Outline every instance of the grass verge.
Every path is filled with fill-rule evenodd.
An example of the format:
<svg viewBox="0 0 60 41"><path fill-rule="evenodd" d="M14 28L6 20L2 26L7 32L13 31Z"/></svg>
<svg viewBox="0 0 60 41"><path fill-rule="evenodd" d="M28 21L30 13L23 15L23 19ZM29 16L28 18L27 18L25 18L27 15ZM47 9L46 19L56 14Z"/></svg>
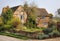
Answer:
<svg viewBox="0 0 60 41"><path fill-rule="evenodd" d="M30 39L28 37L15 34L16 33L10 33L0 32L0 35L3 35L12 37L21 39L25 40Z"/></svg>

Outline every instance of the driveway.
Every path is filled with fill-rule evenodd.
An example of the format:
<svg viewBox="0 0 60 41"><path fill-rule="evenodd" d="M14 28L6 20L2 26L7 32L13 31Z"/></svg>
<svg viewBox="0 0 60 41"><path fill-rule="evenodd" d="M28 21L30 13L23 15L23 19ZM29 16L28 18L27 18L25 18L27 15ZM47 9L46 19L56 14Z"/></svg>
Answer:
<svg viewBox="0 0 60 41"><path fill-rule="evenodd" d="M6 36L4 36L0 35L0 41L60 41L60 37L58 38L49 39L41 40L32 40L28 39L30 40L25 40L14 38Z"/></svg>

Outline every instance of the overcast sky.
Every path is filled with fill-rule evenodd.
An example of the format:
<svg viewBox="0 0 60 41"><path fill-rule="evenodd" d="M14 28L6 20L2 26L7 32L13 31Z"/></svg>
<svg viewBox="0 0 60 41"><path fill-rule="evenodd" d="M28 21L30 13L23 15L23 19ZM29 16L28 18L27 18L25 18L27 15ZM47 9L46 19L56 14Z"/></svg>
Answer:
<svg viewBox="0 0 60 41"><path fill-rule="evenodd" d="M33 2L40 8L45 8L46 9L48 13L53 13L54 16L56 11L59 7L60 9L60 0L4 0L0 0L0 14L2 12L2 8L6 6L15 7L13 6L23 5L24 3L24 1L27 1L29 5L31 2Z"/></svg>

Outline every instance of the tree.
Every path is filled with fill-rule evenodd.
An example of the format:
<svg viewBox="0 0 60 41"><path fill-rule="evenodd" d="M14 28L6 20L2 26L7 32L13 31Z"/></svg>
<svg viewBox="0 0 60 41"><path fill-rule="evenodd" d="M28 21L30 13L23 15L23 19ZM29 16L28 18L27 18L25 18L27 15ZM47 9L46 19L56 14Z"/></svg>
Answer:
<svg viewBox="0 0 60 41"><path fill-rule="evenodd" d="M36 15L37 7L33 6L30 6L30 8L26 2L24 5L24 10L27 14L28 15L27 18L27 22L25 24L27 27L34 28L36 27L36 21L35 23Z"/></svg>
<svg viewBox="0 0 60 41"><path fill-rule="evenodd" d="M11 9L8 7L7 7L3 9L1 16L2 16L2 19L4 23L5 25L6 23L9 19L10 21L13 16L13 13ZM6 11L3 10L6 9Z"/></svg>
<svg viewBox="0 0 60 41"><path fill-rule="evenodd" d="M18 27L16 26L22 23L21 22L20 19L16 18L13 18L7 22L7 25L10 25L14 28Z"/></svg>
<svg viewBox="0 0 60 41"><path fill-rule="evenodd" d="M58 14L60 14L60 8L57 10Z"/></svg>
<svg viewBox="0 0 60 41"><path fill-rule="evenodd" d="M30 8L27 3L28 2L26 2L23 7L25 12L26 12L28 16L32 16L33 20L34 19L36 18L37 8L35 5L31 5Z"/></svg>
<svg viewBox="0 0 60 41"><path fill-rule="evenodd" d="M28 14L28 5L26 1L25 4L23 6L24 11Z"/></svg>
<svg viewBox="0 0 60 41"><path fill-rule="evenodd" d="M58 18L60 18L60 8L58 9L57 9L55 17Z"/></svg>

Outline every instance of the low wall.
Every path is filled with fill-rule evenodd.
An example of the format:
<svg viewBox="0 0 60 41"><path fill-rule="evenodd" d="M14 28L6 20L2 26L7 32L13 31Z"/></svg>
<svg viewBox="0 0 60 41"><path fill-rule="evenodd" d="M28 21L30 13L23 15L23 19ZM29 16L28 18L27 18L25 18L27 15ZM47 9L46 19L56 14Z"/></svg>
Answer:
<svg viewBox="0 0 60 41"><path fill-rule="evenodd" d="M57 28L60 32L60 22L57 22Z"/></svg>
<svg viewBox="0 0 60 41"><path fill-rule="evenodd" d="M19 33L18 31L19 35L26 36L30 38L38 38L38 35L40 32L41 31L31 32L19 31Z"/></svg>

